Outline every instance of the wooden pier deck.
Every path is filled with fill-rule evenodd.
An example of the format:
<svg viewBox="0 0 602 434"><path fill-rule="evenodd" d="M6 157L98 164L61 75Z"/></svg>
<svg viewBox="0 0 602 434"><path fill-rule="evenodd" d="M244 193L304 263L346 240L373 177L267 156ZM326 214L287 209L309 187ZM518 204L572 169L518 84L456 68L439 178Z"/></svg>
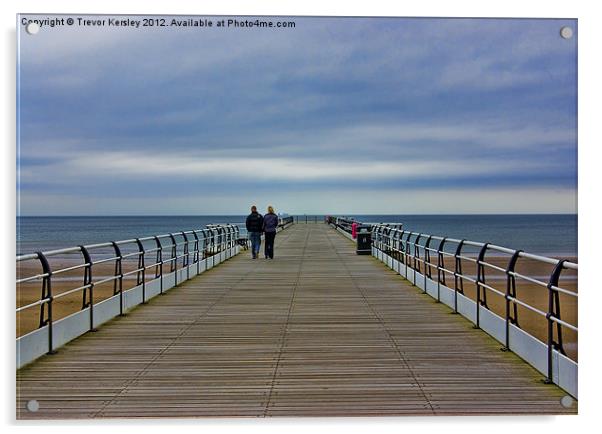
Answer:
<svg viewBox="0 0 602 434"><path fill-rule="evenodd" d="M354 244L325 224L297 224L276 236L276 260L252 259L247 251L119 318L61 348L56 355L45 356L17 372L17 417L21 419L238 416L326 416L504 414L549 414L576 413L577 407L564 408L559 401L566 395L558 386L542 384L542 375L513 354L501 351L497 342L421 292L374 258L354 254ZM26 410L28 400L38 400L38 412Z"/></svg>

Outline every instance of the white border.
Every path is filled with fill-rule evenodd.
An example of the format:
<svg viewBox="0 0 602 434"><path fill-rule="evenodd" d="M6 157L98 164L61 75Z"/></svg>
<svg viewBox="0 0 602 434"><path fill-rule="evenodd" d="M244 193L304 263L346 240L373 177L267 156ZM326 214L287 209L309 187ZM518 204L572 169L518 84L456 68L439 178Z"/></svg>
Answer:
<svg viewBox="0 0 602 434"><path fill-rule="evenodd" d="M233 0L226 3L210 0L198 4L185 0L174 0L164 3L105 0L101 2L22 0L2 2L2 30L4 51L2 125L5 136L2 197L6 209L2 216L2 238L5 243L0 263L5 288L14 288L15 274L13 262L15 255L15 149L10 145L15 143L15 30L15 17L18 12L144 13L221 14L295 14L421 16L573 17L579 19L579 212L580 287L597 288L597 254L593 248L602 245L599 227L600 204L598 199L600 179L600 148L601 138L599 126L600 77L602 73L601 58L598 54L602 31L596 2L540 1L509 0L502 2L424 0L420 2L394 2L383 0L360 2L356 0L306 1L268 0L255 1ZM437 419L430 418L304 419L274 420L136 421L101 422L85 428L91 432L105 433L108 425L144 426L145 431L162 433L165 426L181 425L180 430L197 432L200 425L221 432L229 432L240 427L251 433L281 432L285 428L288 434L305 433L308 427L332 430L334 426L349 433L361 433L368 429L376 429L382 432L398 432L401 426L426 432L467 433L483 431L484 426L492 433L538 425L564 432L589 432L599 413L599 392L602 387L597 360L601 360L599 337L599 295L594 291L582 291L579 312L580 341L579 345L580 359L588 361L581 366L579 417L531 417L511 418L497 417L475 418L460 417ZM13 293L5 306L4 348L14 349L5 352L4 367L7 393L3 395L3 420L5 425L14 425L14 363L15 299ZM46 434L81 431L82 422L56 422L43 425ZM42 426L29 424L26 430L39 431Z"/></svg>

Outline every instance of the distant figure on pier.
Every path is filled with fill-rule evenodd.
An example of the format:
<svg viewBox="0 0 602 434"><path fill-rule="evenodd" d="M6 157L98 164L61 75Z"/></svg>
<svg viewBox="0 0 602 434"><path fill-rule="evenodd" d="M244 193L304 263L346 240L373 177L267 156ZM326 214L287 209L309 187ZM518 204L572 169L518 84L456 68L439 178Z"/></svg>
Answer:
<svg viewBox="0 0 602 434"><path fill-rule="evenodd" d="M273 259L274 255L274 242L276 234L276 230L278 226L278 216L274 212L273 206L268 206L267 213L264 218L263 229L265 233L265 258Z"/></svg>
<svg viewBox="0 0 602 434"><path fill-rule="evenodd" d="M252 205L251 210L251 214L248 215L246 221L246 228L248 232L249 238L251 242L252 251L252 255L253 259L257 259L260 250L261 242L261 234L263 230L264 220L263 216L257 212L257 207Z"/></svg>

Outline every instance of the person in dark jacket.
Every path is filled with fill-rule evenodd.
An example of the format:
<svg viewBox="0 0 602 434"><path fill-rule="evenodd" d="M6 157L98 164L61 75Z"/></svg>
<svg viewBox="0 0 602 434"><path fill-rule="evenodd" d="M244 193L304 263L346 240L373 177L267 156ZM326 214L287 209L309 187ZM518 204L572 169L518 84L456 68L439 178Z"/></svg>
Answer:
<svg viewBox="0 0 602 434"><path fill-rule="evenodd" d="M268 206L268 213L264 217L263 225L263 229L265 233L265 258L273 259L274 255L274 242L276 234L276 230L279 222L278 217L274 212L273 206Z"/></svg>
<svg viewBox="0 0 602 434"><path fill-rule="evenodd" d="M251 210L251 214L248 215L246 221L246 227L251 243L252 249L252 255L253 259L257 259L260 250L261 242L261 234L263 230L264 220L263 216L257 212L257 207L252 205Z"/></svg>

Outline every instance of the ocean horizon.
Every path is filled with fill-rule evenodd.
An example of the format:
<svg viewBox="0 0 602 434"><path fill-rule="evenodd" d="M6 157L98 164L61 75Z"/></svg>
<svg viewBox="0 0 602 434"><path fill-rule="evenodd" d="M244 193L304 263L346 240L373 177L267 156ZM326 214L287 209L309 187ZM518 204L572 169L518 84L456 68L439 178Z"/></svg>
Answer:
<svg viewBox="0 0 602 434"><path fill-rule="evenodd" d="M336 214L351 217L363 222L392 222L404 224L404 229L422 233L491 243L540 255L572 257L577 256L577 214L353 214ZM122 215L118 216L17 216L17 254L25 254L37 251L44 251L81 245L114 241L203 228L210 223L229 223L238 224L244 232L244 215ZM323 216L323 214L301 214L300 217L309 216Z"/></svg>

